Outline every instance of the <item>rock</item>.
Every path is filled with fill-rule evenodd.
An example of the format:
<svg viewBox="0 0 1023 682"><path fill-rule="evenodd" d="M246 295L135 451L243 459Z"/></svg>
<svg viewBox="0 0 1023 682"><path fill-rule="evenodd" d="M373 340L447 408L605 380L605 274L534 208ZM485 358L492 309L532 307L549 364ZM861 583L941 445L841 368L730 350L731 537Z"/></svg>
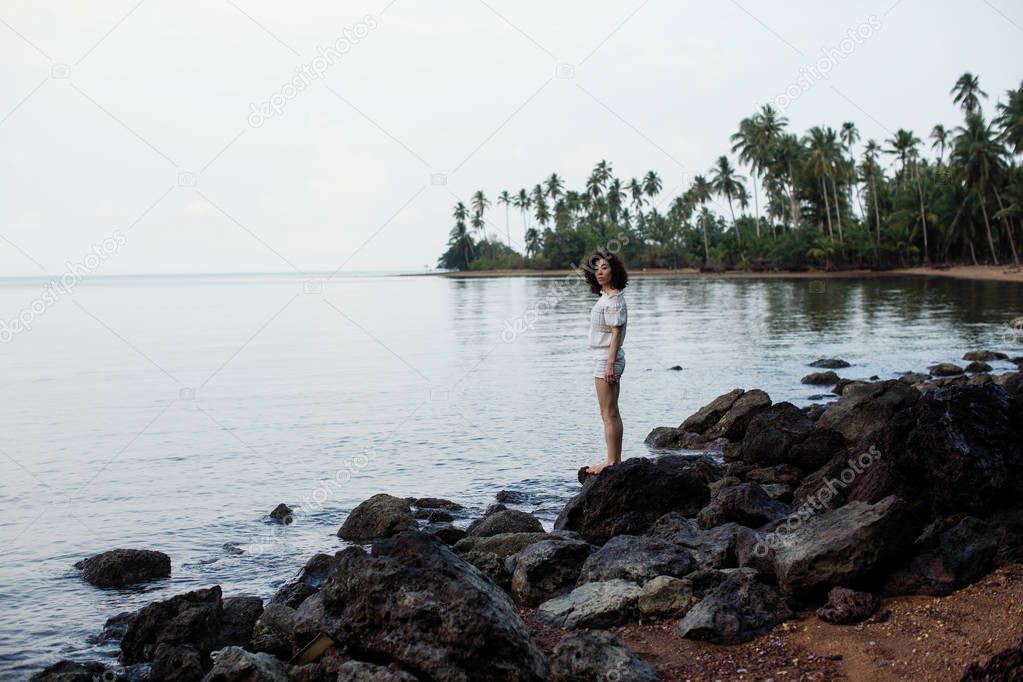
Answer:
<svg viewBox="0 0 1023 682"><path fill-rule="evenodd" d="M712 482L709 486L709 490L712 498L725 488L739 485L743 482L740 478L733 476L727 476Z"/></svg>
<svg viewBox="0 0 1023 682"><path fill-rule="evenodd" d="M269 517L275 521L287 525L293 523L293 510L284 503L281 503L271 511Z"/></svg>
<svg viewBox="0 0 1023 682"><path fill-rule="evenodd" d="M826 371L824 372L817 372L806 375L800 381L800 383L810 385L834 385L838 383L840 379L838 375L833 371Z"/></svg>
<svg viewBox="0 0 1023 682"><path fill-rule="evenodd" d="M221 587L216 586L177 595L165 600L154 602L136 612L130 619L124 636L121 642L121 657L124 664L151 661L157 645L192 646L204 658L216 647L222 622L223 610Z"/></svg>
<svg viewBox="0 0 1023 682"><path fill-rule="evenodd" d="M739 569L730 575L689 611L677 626L677 633L680 637L707 641L723 644L735 644L749 641L793 615L782 596L777 590L758 581L753 569Z"/></svg>
<svg viewBox="0 0 1023 682"><path fill-rule="evenodd" d="M792 502L793 498L793 489L789 485L777 484L764 484L761 486L767 495L772 499L780 501L788 504Z"/></svg>
<svg viewBox="0 0 1023 682"><path fill-rule="evenodd" d="M682 577L694 569L694 561L689 550L678 543L654 537L626 535L617 535L587 558L580 571L578 583L602 582L614 579L623 579L640 584L660 575Z"/></svg>
<svg viewBox="0 0 1023 682"><path fill-rule="evenodd" d="M920 398L920 393L914 388L899 381L892 380L876 383L866 384L855 390L849 390L823 413L817 421L817 428L831 429L842 434L847 443L859 443L873 438L884 429L890 418L898 412L914 405Z"/></svg>
<svg viewBox="0 0 1023 682"><path fill-rule="evenodd" d="M82 577L88 582L98 587L121 587L168 577L171 575L171 562L169 557L162 552L152 550L130 549L114 549L93 556L76 563L74 567L82 571Z"/></svg>
<svg viewBox="0 0 1023 682"><path fill-rule="evenodd" d="M467 529L467 535L475 537L485 537L505 533L527 533L544 532L542 524L532 515L522 511L510 509L504 509L473 522Z"/></svg>
<svg viewBox="0 0 1023 682"><path fill-rule="evenodd" d="M212 668L202 682L288 682L288 677L284 662L267 653L252 653L238 647L233 646L222 649L218 654Z"/></svg>
<svg viewBox="0 0 1023 682"><path fill-rule="evenodd" d="M694 414L684 420L680 427L684 431L689 431L702 434L712 426L717 423L732 406L738 398L745 393L744 389L733 389L733 390L716 398L708 404L702 407Z"/></svg>
<svg viewBox="0 0 1023 682"><path fill-rule="evenodd" d="M794 444L788 452L785 458L786 462L805 471L812 471L824 465L843 449L845 440L842 434L834 430L822 428L815 428L806 435L801 441Z"/></svg>
<svg viewBox="0 0 1023 682"><path fill-rule="evenodd" d="M747 426L754 417L771 405L771 400L767 393L758 389L754 389L741 394L720 420L706 431L704 435L707 439L720 438L726 438L732 441L738 441L743 439Z"/></svg>
<svg viewBox="0 0 1023 682"><path fill-rule="evenodd" d="M892 572L885 587L885 593L892 595L910 594L947 595L980 579L995 567L995 560L1002 538L1001 531L974 517L966 516L953 526L939 534L936 541L920 543L931 550L918 554L911 559L906 567Z"/></svg>
<svg viewBox="0 0 1023 682"><path fill-rule="evenodd" d="M284 604L270 602L263 611L253 628L249 649L255 652L266 652L283 659L290 659L297 649L294 632L295 609Z"/></svg>
<svg viewBox="0 0 1023 682"><path fill-rule="evenodd" d="M904 372L899 379L899 381L912 385L922 383L928 380L930 377L926 374L914 372Z"/></svg>
<svg viewBox="0 0 1023 682"><path fill-rule="evenodd" d="M819 359L809 364L810 367L826 369L838 369L847 368L851 366L848 362L841 359L833 358L827 359Z"/></svg>
<svg viewBox="0 0 1023 682"><path fill-rule="evenodd" d="M997 377L995 382L999 385L1004 387L1010 393L1016 395L1018 399L1023 399L1023 373L1019 372L1008 372Z"/></svg>
<svg viewBox="0 0 1023 682"><path fill-rule="evenodd" d="M992 371L992 366L985 362L975 361L970 363L965 367L964 371L969 374L988 372Z"/></svg>
<svg viewBox="0 0 1023 682"><path fill-rule="evenodd" d="M189 646L174 646L161 643L155 648L150 674L150 679L165 682L198 682L204 678L204 671L201 657L198 651Z"/></svg>
<svg viewBox="0 0 1023 682"><path fill-rule="evenodd" d="M95 682L95 680L108 680L113 681L126 679L122 676L117 674L114 669L99 662L91 661L82 663L65 659L53 664L34 674L29 678L30 682ZM112 671L115 677L109 677Z"/></svg>
<svg viewBox="0 0 1023 682"><path fill-rule="evenodd" d="M658 576L644 583L638 599L637 605L642 617L649 619L672 618L683 616L699 600L693 595L691 583L679 578L671 576Z"/></svg>
<svg viewBox="0 0 1023 682"><path fill-rule="evenodd" d="M123 637L127 629L128 623L134 612L128 611L123 611L107 619L104 624L103 629L96 639L97 643L103 643L109 641L120 641Z"/></svg>
<svg viewBox="0 0 1023 682"><path fill-rule="evenodd" d="M880 604L879 600L870 593L857 591L842 587L834 587L829 591L827 603L816 611L818 617L827 622L835 624L848 624L857 623L867 619L875 612Z"/></svg>
<svg viewBox="0 0 1023 682"><path fill-rule="evenodd" d="M501 589L507 592L511 591L512 572L508 568L506 562L507 558L503 558L493 552L478 550L471 550L461 555L464 560L477 568Z"/></svg>
<svg viewBox="0 0 1023 682"><path fill-rule="evenodd" d="M560 533L531 532L527 533L503 533L491 536L482 537L476 536L464 538L456 542L453 548L456 552L463 554L472 551L479 551L492 553L502 558L514 555L530 544L543 540L559 537L576 537L575 534L567 535Z"/></svg>
<svg viewBox="0 0 1023 682"><path fill-rule="evenodd" d="M990 374L984 371L980 371L971 375L967 381L967 385L982 385L996 383L995 378Z"/></svg>
<svg viewBox="0 0 1023 682"><path fill-rule="evenodd" d="M510 598L476 569L430 535L418 532L405 532L373 543L371 556L359 547L350 547L337 554L329 576L321 592L327 611L345 623L346 646L353 655L361 658L391 660L427 679L517 680L545 680L547 672L544 657L530 640L530 634Z"/></svg>
<svg viewBox="0 0 1023 682"><path fill-rule="evenodd" d="M584 563L595 548L584 540L559 539L542 541L531 544L515 555L515 569L511 579L511 593L518 603L533 606L570 590L576 583Z"/></svg>
<svg viewBox="0 0 1023 682"><path fill-rule="evenodd" d="M951 363L939 363L928 368L929 370L929 374L934 377L950 377L963 374L963 368Z"/></svg>
<svg viewBox="0 0 1023 682"><path fill-rule="evenodd" d="M540 604L535 615L540 622L554 627L569 628L605 628L635 620L638 616L638 599L641 589L635 583L620 579L601 582L591 582L578 586L569 593L549 600Z"/></svg>
<svg viewBox="0 0 1023 682"><path fill-rule="evenodd" d="M300 649L312 641L321 633L328 635L338 642L345 642L348 633L349 625L342 616L337 613L335 609L328 609L322 589L308 598L296 609L292 623L292 635L297 649Z"/></svg>
<svg viewBox="0 0 1023 682"><path fill-rule="evenodd" d="M248 649L251 641L253 629L263 610L263 600L256 596L235 596L223 599L223 611L221 628L216 648L221 648L227 646L237 646Z"/></svg>
<svg viewBox="0 0 1023 682"><path fill-rule="evenodd" d="M792 507L798 509L823 510L834 509L842 505L849 493L848 486L855 482L855 478L846 477L847 480L842 480L841 476L848 468L855 476L856 470L851 468L850 461L843 452L834 457L822 467L806 476L799 482L793 494Z"/></svg>
<svg viewBox="0 0 1023 682"><path fill-rule="evenodd" d="M814 428L814 421L790 402L781 402L766 409L756 416L749 424L742 442L742 458L745 462L766 465L772 465L789 462L787 455L792 447L806 438Z"/></svg>
<svg viewBox="0 0 1023 682"><path fill-rule="evenodd" d="M435 522L425 525L421 530L437 537L446 544L453 545L462 539L466 537L466 533L463 529L456 527L450 522Z"/></svg>
<svg viewBox="0 0 1023 682"><path fill-rule="evenodd" d="M976 350L967 352L963 355L962 359L969 362L987 362L1001 360L1008 360L1008 356L1004 353L985 350Z"/></svg>
<svg viewBox="0 0 1023 682"><path fill-rule="evenodd" d="M338 670L336 682L417 682L418 678L405 671L396 671L384 666L354 660L344 663Z"/></svg>
<svg viewBox="0 0 1023 682"><path fill-rule="evenodd" d="M425 508L417 508L413 513L413 518L434 522L448 522L453 521L455 517L452 513L441 509Z"/></svg>
<svg viewBox="0 0 1023 682"><path fill-rule="evenodd" d="M413 504L418 508L442 509L451 512L455 512L464 510L463 505L443 498L429 497L421 497L413 500Z"/></svg>
<svg viewBox="0 0 1023 682"><path fill-rule="evenodd" d="M746 475L746 479L753 482L764 484L798 485L804 479L805 475L803 471L799 468L789 464L779 464L768 467L760 467L749 470Z"/></svg>
<svg viewBox="0 0 1023 682"><path fill-rule="evenodd" d="M354 541L366 541L395 534L407 530L417 528L407 501L381 492L373 496L359 504L349 515L337 533L342 539Z"/></svg>
<svg viewBox="0 0 1023 682"><path fill-rule="evenodd" d="M652 460L645 458L630 458L618 465L606 469L586 483L581 492L571 499L560 512L554 524L555 529L577 531L587 541L601 545L614 535L643 533L661 516L670 511L678 511L688 515L695 515L709 499L708 482L720 477L720 467L708 458L671 455Z"/></svg>
<svg viewBox="0 0 1023 682"><path fill-rule="evenodd" d="M697 433L688 431L681 428L667 427L655 427L647 436L643 442L653 448L668 449L681 449L702 447L705 442L704 437Z"/></svg>
<svg viewBox="0 0 1023 682"><path fill-rule="evenodd" d="M789 506L771 498L758 483L744 483L737 486L726 488L713 498L697 515L697 523L704 529L715 527L728 522L734 522L753 528L759 527L771 521L786 517L790 512Z"/></svg>
<svg viewBox="0 0 1023 682"><path fill-rule="evenodd" d="M664 539L688 549L694 561L694 568L701 569L720 568L729 565L735 566L734 544L737 535L743 527L735 523L729 523L707 530L701 529L695 520L688 519L677 513L669 513L659 519L647 534L651 537Z"/></svg>
<svg viewBox="0 0 1023 682"><path fill-rule="evenodd" d="M502 503L523 504L529 501L529 494L523 491L501 490L495 494L496 501Z"/></svg>
<svg viewBox="0 0 1023 682"><path fill-rule="evenodd" d="M623 682L656 682L662 679L655 668L632 652L617 636L605 631L584 631L570 633L560 640L551 653L550 668L550 682L592 682L596 680L613 680Z"/></svg>
<svg viewBox="0 0 1023 682"><path fill-rule="evenodd" d="M270 602L285 604L296 609L307 597L319 590L328 575L332 559L331 554L319 553L309 559L295 580L291 581L280 588Z"/></svg>
<svg viewBox="0 0 1023 682"><path fill-rule="evenodd" d="M222 549L229 554L236 555L241 555L245 553L245 549L237 543L233 542L227 542L222 545Z"/></svg>
<svg viewBox="0 0 1023 682"><path fill-rule="evenodd" d="M1015 642L1012 646L988 658L983 664L973 663L964 670L959 682L1013 682L1023 679L1023 638ZM1021 324L1019 328L1023 328L1023 318L1019 318Z"/></svg>
<svg viewBox="0 0 1023 682"><path fill-rule="evenodd" d="M907 522L907 506L901 499L891 496L875 504L852 502L840 508L807 518L795 517L799 521L791 531L789 524L769 536L773 554L774 573L782 590L790 594L811 594L833 586L850 584L881 569L903 549L908 537L912 537L913 530Z"/></svg>

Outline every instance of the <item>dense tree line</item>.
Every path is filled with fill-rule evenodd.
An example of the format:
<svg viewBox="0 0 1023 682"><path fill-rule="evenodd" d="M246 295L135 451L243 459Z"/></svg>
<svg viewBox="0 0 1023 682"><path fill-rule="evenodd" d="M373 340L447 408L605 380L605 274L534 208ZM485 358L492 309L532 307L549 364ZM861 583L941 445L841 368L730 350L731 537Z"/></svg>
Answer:
<svg viewBox="0 0 1023 682"><path fill-rule="evenodd" d="M984 93L977 77L967 72L957 80L950 94L963 113L963 123L952 130L936 124L924 140L911 130L899 129L882 142L866 139L857 158L855 150L860 138L856 125L847 121L838 129L817 126L800 135L788 131L788 121L769 105L742 121L731 138L731 152L747 174L742 175L727 153L677 197L661 197L663 183L655 171L625 181L615 176L610 162L600 160L581 189L568 189L556 172L529 190L499 193L496 207L504 206L504 235L488 234L488 213L494 206L481 189L472 196L469 207L460 201L452 212L455 224L438 267L458 270L515 267L564 268L578 263L591 248L620 243L623 256L632 267L773 268L882 268L923 264L963 263L1018 264L1017 240L1023 219L1023 87L1006 92L990 121L983 110ZM522 216L525 241L521 253L512 247L509 221L512 208Z"/></svg>

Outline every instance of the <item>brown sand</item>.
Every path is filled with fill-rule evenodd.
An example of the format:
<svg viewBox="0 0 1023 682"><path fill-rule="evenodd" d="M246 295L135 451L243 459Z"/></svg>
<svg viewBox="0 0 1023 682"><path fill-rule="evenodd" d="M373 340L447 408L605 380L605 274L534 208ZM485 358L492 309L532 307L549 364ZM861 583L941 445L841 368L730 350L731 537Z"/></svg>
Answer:
<svg viewBox="0 0 1023 682"><path fill-rule="evenodd" d="M618 627L611 629L635 652L659 669L666 681L761 680L772 678L777 682L793 680L919 681L928 680L958 680L966 666L1007 648L1023 635L1023 563L1001 568L975 584L946 597L913 596L887 599L872 620L858 625L836 626L821 621L811 612L800 614L803 619L786 622L762 637L742 645L724 646L682 639L673 634L676 621ZM566 631L538 624L533 608L520 610L542 649L549 652Z"/></svg>

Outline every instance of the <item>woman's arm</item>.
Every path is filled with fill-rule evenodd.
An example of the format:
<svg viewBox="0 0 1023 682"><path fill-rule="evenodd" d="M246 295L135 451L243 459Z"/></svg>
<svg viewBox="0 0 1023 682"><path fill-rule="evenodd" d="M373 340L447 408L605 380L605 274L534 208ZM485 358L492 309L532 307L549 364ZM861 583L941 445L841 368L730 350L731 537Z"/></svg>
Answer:
<svg viewBox="0 0 1023 682"><path fill-rule="evenodd" d="M621 342L621 326L613 326L611 329L611 339L609 349L609 354L606 365L605 370L604 380L609 383L613 383L615 380L614 366Z"/></svg>

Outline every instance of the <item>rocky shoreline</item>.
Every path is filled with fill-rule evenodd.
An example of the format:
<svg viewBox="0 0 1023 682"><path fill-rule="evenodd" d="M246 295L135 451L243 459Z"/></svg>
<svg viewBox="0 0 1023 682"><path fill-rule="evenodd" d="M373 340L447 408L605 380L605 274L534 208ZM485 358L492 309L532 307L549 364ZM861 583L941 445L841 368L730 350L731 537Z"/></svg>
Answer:
<svg viewBox="0 0 1023 682"><path fill-rule="evenodd" d="M1023 559L1023 384L1020 371L993 374L988 363L1009 358L977 350L963 357L971 367L941 366L893 380L847 381L826 373L806 383L833 382L834 403L799 408L788 402L774 403L764 391L736 389L715 398L676 427L654 428L646 442L664 455L629 459L594 476L579 470L581 490L565 504L549 533L533 515L503 505L517 502L506 492L479 518L470 520L458 502L434 498L397 498L381 492L358 505L337 532L353 545L333 555L318 554L265 605L257 596L223 595L219 586L187 592L109 619L100 637L120 641L120 665L63 661L33 676L37 682L111 680L301 681L338 680L676 680L680 667L650 664L650 651L637 656L639 628L658 641L707 642L726 652L768 640L810 618L825 624L883 624L891 616L885 601L900 595L949 595ZM170 561L155 551L118 549L80 562L83 578L98 586L131 584L166 576ZM969 681L1023 671L1023 640L1002 655L958 671ZM813 675L788 679L831 679L841 675L837 661L823 658ZM290 521L290 510L280 505L272 514L282 524ZM841 360L817 362L817 369L841 369Z"/></svg>

